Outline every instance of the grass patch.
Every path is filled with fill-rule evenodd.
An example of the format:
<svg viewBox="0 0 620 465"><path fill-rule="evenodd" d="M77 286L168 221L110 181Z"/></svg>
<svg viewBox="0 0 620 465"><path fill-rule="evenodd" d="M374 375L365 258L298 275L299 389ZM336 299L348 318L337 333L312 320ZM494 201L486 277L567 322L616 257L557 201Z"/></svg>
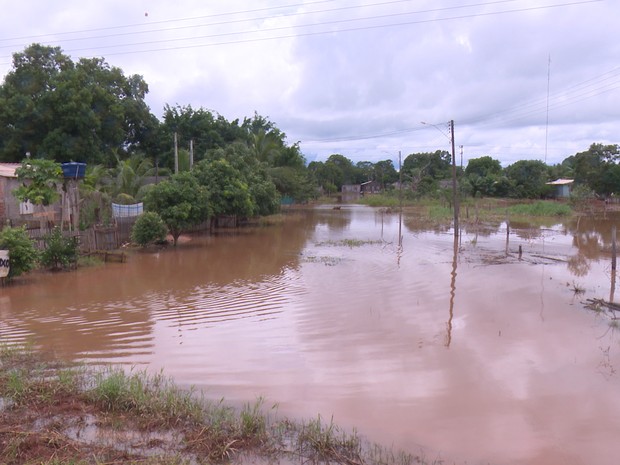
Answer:
<svg viewBox="0 0 620 465"><path fill-rule="evenodd" d="M360 198L356 203L373 207L385 207L396 208L400 206L401 202L397 196L381 194L373 194L371 195L366 195ZM403 205L405 204L405 200L403 198Z"/></svg>
<svg viewBox="0 0 620 465"><path fill-rule="evenodd" d="M509 213L513 215L524 216L536 216L549 217L568 216L572 214L573 212L572 208L567 204L549 201L538 201L533 203L512 205L508 209Z"/></svg>
<svg viewBox="0 0 620 465"><path fill-rule="evenodd" d="M345 246L351 248L365 246L363 245L381 244L383 241L375 240L369 240L347 239L336 241L328 241L316 243L315 245L320 246Z"/></svg>
<svg viewBox="0 0 620 465"><path fill-rule="evenodd" d="M268 409L261 397L236 409L222 402L206 400L195 392L181 389L161 373L153 375L145 371L110 368L98 369L45 360L29 348L0 345L0 407L3 423L0 433L0 464L16 464L77 465L99 463L150 464L195 464L220 463L238 460L251 463L255 457L261 462L358 464L379 465L405 465L430 463L421 458L369 443L354 432L347 432L336 425L333 420L324 423L320 416L305 423L276 418L276 405Z"/></svg>
<svg viewBox="0 0 620 465"><path fill-rule="evenodd" d="M104 264L104 261L100 258L96 256L92 255L82 255L78 257L78 267L91 267L100 266Z"/></svg>
<svg viewBox="0 0 620 465"><path fill-rule="evenodd" d="M453 210L451 208L439 205L432 205L428 207L428 218L435 220L451 220L454 216Z"/></svg>

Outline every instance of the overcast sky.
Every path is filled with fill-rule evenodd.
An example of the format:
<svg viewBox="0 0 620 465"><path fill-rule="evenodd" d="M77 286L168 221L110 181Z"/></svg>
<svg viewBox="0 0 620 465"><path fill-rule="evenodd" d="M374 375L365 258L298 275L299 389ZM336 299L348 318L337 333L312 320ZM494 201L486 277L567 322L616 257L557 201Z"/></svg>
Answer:
<svg viewBox="0 0 620 465"><path fill-rule="evenodd" d="M470 159L490 154L505 166L520 159L538 159L553 165L595 143L620 143L620 44L618 28L620 0L395 0L177 0L173 2L160 0L0 0L0 77L11 71L12 55L34 42L60 47L76 61L81 57L103 57L110 65L120 67L126 75L140 74L149 85L148 104L155 115L161 118L165 104L207 108L230 120L252 116L255 112L272 120L287 136L287 143L299 142L307 161L322 160L337 152L356 162L392 159L397 164L399 150L403 158L410 153L451 149L447 121L454 120L457 163Z"/></svg>

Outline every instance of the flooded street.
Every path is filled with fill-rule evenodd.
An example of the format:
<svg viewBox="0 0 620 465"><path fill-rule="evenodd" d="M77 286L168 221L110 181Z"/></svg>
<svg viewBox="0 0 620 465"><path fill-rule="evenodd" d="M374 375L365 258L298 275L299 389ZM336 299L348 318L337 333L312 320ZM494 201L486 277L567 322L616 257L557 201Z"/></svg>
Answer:
<svg viewBox="0 0 620 465"><path fill-rule="evenodd" d="M402 248L399 244L399 216L368 207L346 206L288 213L283 224L194 237L178 246L155 253L133 253L128 262L57 274L33 274L14 286L0 288L0 337L3 342L29 341L63 358L162 369L181 385L204 389L207 396L240 403L264 396L267 406L277 402L279 414L299 418L322 416L382 444L453 464L611 465L618 463L620 426L620 329L611 328L609 318L583 308L587 298L617 301L610 266L611 226L619 217L536 227L514 223L464 229L456 243L451 229L423 227L413 215L402 218Z"/></svg>

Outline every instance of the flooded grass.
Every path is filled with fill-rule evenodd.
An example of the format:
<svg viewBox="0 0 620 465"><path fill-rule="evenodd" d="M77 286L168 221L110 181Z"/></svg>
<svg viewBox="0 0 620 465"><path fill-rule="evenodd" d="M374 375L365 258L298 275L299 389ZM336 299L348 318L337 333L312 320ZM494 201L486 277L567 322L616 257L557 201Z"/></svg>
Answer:
<svg viewBox="0 0 620 465"><path fill-rule="evenodd" d="M300 422L276 418L277 404L268 409L263 398L247 403L240 409L231 408L221 400L216 402L206 400L195 392L181 389L161 373L153 375L143 371L126 372L118 368L96 368L70 365L56 361L45 361L32 347L0 346L0 410L2 417L0 428L0 463L10 465L27 463L69 465L112 463L145 464L196 464L220 462L246 463L256 458L270 462L283 460L287 463L319 463L391 465L427 464L423 458L392 450L364 440L354 431L350 433L336 425L333 420L326 422L319 416L314 420Z"/></svg>
<svg viewBox="0 0 620 465"><path fill-rule="evenodd" d="M553 217L564 216L568 216L572 214L573 210L568 204L550 201L539 201L537 202L513 205L508 208L508 210L511 215L524 216Z"/></svg>
<svg viewBox="0 0 620 465"><path fill-rule="evenodd" d="M329 241L321 242L314 244L317 246L332 246L341 247L343 246L351 248L357 247L361 247L365 245L382 244L382 241L376 240L370 240L348 239L342 239L344 240L333 241Z"/></svg>

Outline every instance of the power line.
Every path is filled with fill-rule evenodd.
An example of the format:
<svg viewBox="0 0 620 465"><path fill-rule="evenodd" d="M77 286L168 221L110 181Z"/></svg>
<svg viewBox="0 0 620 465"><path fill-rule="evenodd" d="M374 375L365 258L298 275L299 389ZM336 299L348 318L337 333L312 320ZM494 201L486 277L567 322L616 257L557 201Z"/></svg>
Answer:
<svg viewBox="0 0 620 465"><path fill-rule="evenodd" d="M256 42L330 34L368 30L456 20L467 19L497 15L510 14L547 9L602 2L604 0L583 0L579 1L559 3L541 6L519 8L490 12L481 12L455 16L408 21L396 22L388 24L370 25L330 30L313 31L275 36L243 39L197 44L182 45L171 47L136 50L129 50L114 52L106 52L107 56L123 55L130 54L167 51ZM108 45L68 50L67 53L72 53L90 50L112 49L122 47L132 47L142 45L151 45L161 43L167 43L191 40L206 39L239 35L272 32L286 30L364 21L407 15L418 14L419 12L399 13L370 16L362 18L351 18L298 25L293 25L263 29L259 31L251 30L219 33L195 37L191 37L155 40L126 44ZM492 2L487 2L458 7L459 8L504 3L516 0L503 0ZM437 11L446 10L446 8L427 11ZM10 64L5 62L0 65Z"/></svg>
<svg viewBox="0 0 620 465"><path fill-rule="evenodd" d="M144 31L136 31L98 36L91 36L67 39L62 41L89 40L155 32L165 32L182 29L219 25L228 25L241 22L260 21L275 18L290 17L347 10L359 9L401 3L408 3L413 0L393 0L381 2L351 6L291 13L272 16L255 17L224 21L220 22L168 28L152 29ZM158 21L148 23L152 25L191 21L201 19L235 15L301 6L305 6L336 1L334 0L323 0L307 3L270 7L226 13L222 13L176 19ZM135 27L145 27L144 23L136 24L135 24L62 32L0 39L0 42L15 40L36 39L46 37L79 34L87 32L93 32L123 29ZM520 0L498 0L479 3L414 11L401 14L417 14L438 12L459 9L469 8L477 6L487 6L495 4L514 2ZM1 49L13 46L0 46Z"/></svg>

